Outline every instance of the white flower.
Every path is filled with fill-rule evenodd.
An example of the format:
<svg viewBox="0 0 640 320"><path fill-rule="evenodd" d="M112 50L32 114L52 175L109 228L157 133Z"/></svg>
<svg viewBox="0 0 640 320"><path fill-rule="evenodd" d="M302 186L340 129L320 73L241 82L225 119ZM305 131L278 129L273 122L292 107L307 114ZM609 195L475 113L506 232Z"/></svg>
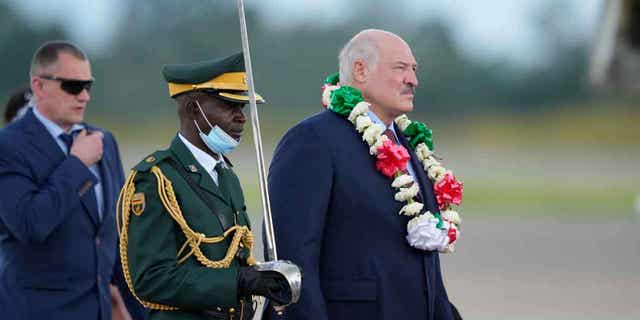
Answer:
<svg viewBox="0 0 640 320"><path fill-rule="evenodd" d="M370 104L364 101L362 101L355 105L355 106L350 113L347 119L353 123L354 123L355 119L359 116L367 113L369 109Z"/></svg>
<svg viewBox="0 0 640 320"><path fill-rule="evenodd" d="M382 133L385 129L384 125L380 124L373 124L366 129L363 134L363 140L367 142L369 146L370 146L375 143L378 138Z"/></svg>
<svg viewBox="0 0 640 320"><path fill-rule="evenodd" d="M395 123L397 124L401 131L405 131L407 127L411 124L411 122L406 115L401 115L395 119Z"/></svg>
<svg viewBox="0 0 640 320"><path fill-rule="evenodd" d="M329 106L331 102L331 93L337 89L341 88L340 87L339 85L328 85L322 93L322 104L325 106Z"/></svg>
<svg viewBox="0 0 640 320"><path fill-rule="evenodd" d="M446 228L445 230L441 230L436 227L438 220L431 213L427 212L410 220L407 226L407 236L406 238L409 244L414 247L423 250L430 251L435 250L442 251L447 247L449 240Z"/></svg>
<svg viewBox="0 0 640 320"><path fill-rule="evenodd" d="M356 130L361 133L370 126L374 124L373 123L371 119L367 116L358 116L355 121L356 126Z"/></svg>
<svg viewBox="0 0 640 320"><path fill-rule="evenodd" d="M372 155L377 155L377 149L381 146L382 146L385 141L389 140L389 138L385 135L380 135L379 137L374 144L370 146L370 148L369 153Z"/></svg>
<svg viewBox="0 0 640 320"><path fill-rule="evenodd" d="M437 183L440 178L444 176L444 175L447 171L444 167L435 165L437 166L432 166L428 168L428 172L429 178Z"/></svg>
<svg viewBox="0 0 640 320"><path fill-rule="evenodd" d="M413 216L417 214L421 211L424 206L422 203L415 201L414 202L404 205L401 209L399 213L399 214L403 214L409 216Z"/></svg>
<svg viewBox="0 0 640 320"><path fill-rule="evenodd" d="M417 183L413 183L410 187L406 188L400 188L400 189L395 195L395 200L400 201L398 202L403 202L414 197L418 194L419 190L418 184Z"/></svg>
<svg viewBox="0 0 640 320"><path fill-rule="evenodd" d="M410 183L414 182L414 180L412 176L408 174L402 174L393 180L392 185L392 187L397 188L407 185Z"/></svg>
<svg viewBox="0 0 640 320"><path fill-rule="evenodd" d="M431 167L434 166L441 166L441 163L433 157L431 156L429 157L427 157L423 162L423 166L425 170L427 170Z"/></svg>
<svg viewBox="0 0 640 320"><path fill-rule="evenodd" d="M458 225L461 223L461 219L458 213L459 212L457 212L453 210L444 210L446 211L442 211L441 214L443 218L452 222L456 225Z"/></svg>
<svg viewBox="0 0 640 320"><path fill-rule="evenodd" d="M423 161L432 155L433 153L426 145L426 144L422 142L417 145L415 151L417 156L419 160Z"/></svg>
<svg viewBox="0 0 640 320"><path fill-rule="evenodd" d="M455 242L449 244L443 249L439 251L440 253L449 254L454 252L455 250Z"/></svg>

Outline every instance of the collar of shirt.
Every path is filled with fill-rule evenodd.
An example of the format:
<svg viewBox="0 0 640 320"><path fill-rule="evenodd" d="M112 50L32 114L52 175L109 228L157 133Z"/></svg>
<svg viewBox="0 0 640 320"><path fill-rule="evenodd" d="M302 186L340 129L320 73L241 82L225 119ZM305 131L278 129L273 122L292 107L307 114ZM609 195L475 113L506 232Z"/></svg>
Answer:
<svg viewBox="0 0 640 320"><path fill-rule="evenodd" d="M224 161L221 156L221 160L217 160L207 153L197 147L188 141L185 137L178 133L178 135L181 140L189 150L192 154L198 163L209 173L213 172L216 166L220 161Z"/></svg>
<svg viewBox="0 0 640 320"><path fill-rule="evenodd" d="M83 124L74 124L69 132L66 132L58 125L41 114L38 110L37 106L34 106L33 109L34 114L39 121L44 125L47 130L53 137L58 138L60 134L65 133L69 133L77 130L81 130L85 128Z"/></svg>
<svg viewBox="0 0 640 320"><path fill-rule="evenodd" d="M55 140L64 152L68 154L68 151L65 143L61 140L59 136L63 133L68 133L58 125L41 114L38 110L37 106L33 105L33 112L36 118L43 124L46 129ZM69 132L69 133L77 130L81 130L85 128L83 124L74 124Z"/></svg>
<svg viewBox="0 0 640 320"><path fill-rule="evenodd" d="M397 133L393 124L393 122L388 126L386 126L374 112L370 110L368 110L368 115L374 124L381 124L387 128L384 129L389 129L393 132L396 137L397 140L398 138L398 137Z"/></svg>

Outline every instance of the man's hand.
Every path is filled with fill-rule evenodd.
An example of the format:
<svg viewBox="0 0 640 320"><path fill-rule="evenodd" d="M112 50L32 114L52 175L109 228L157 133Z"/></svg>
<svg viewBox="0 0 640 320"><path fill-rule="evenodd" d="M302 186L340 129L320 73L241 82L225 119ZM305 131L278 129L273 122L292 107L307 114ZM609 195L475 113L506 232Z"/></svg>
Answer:
<svg viewBox="0 0 640 320"><path fill-rule="evenodd" d="M241 267L238 276L238 293L239 297L243 297L253 295L257 295L265 297L269 299L277 305L286 305L290 303L292 298L291 290L287 281L281 274L273 271L259 271L253 266L246 267Z"/></svg>
<svg viewBox="0 0 640 320"><path fill-rule="evenodd" d="M116 286L109 284L111 298L112 306L112 320L133 320L127 309L122 298L118 288Z"/></svg>
<svg viewBox="0 0 640 320"><path fill-rule="evenodd" d="M103 133L99 131L87 132L86 130L82 130L75 138L72 146L71 147L70 154L75 156L78 158L88 167L98 162L102 158L103 152Z"/></svg>

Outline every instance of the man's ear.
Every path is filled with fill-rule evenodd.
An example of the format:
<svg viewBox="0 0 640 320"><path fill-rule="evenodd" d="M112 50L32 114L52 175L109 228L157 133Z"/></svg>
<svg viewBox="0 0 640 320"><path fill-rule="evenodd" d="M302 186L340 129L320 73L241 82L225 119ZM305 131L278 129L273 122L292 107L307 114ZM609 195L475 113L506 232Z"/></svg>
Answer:
<svg viewBox="0 0 640 320"><path fill-rule="evenodd" d="M30 82L31 89L34 95L37 96L41 96L42 94L43 86L43 82L37 77L31 77Z"/></svg>
<svg viewBox="0 0 640 320"><path fill-rule="evenodd" d="M361 60L356 60L354 64L353 71L353 79L355 82L362 83L366 82L368 78L369 72L368 68L365 62Z"/></svg>
<svg viewBox="0 0 640 320"><path fill-rule="evenodd" d="M185 110L186 110L189 117L195 120L200 112L198 105L195 99L189 99L185 104Z"/></svg>

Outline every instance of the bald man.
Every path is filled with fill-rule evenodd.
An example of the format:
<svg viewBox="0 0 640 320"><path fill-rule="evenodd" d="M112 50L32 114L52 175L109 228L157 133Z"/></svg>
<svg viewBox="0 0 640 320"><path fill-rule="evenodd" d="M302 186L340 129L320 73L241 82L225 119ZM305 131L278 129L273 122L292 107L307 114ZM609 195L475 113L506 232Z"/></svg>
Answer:
<svg viewBox="0 0 640 320"><path fill-rule="evenodd" d="M369 147L352 123L333 111L325 110L303 121L288 131L277 146L270 168L269 186L279 257L293 261L305 271L300 303L288 309L287 319L418 319L443 320L456 319L443 284L438 251L419 250L409 245L406 240L408 216L397 215L404 203L395 200L391 181L376 169L376 159L369 154ZM413 100L418 81L416 74L417 63L408 44L395 34L380 30L365 30L354 36L340 52L340 84L350 86L360 91L364 100L370 103L369 116L374 123L383 124L409 152L408 171L419 185L424 211L438 212L432 184L394 122L395 118L414 110Z"/></svg>

